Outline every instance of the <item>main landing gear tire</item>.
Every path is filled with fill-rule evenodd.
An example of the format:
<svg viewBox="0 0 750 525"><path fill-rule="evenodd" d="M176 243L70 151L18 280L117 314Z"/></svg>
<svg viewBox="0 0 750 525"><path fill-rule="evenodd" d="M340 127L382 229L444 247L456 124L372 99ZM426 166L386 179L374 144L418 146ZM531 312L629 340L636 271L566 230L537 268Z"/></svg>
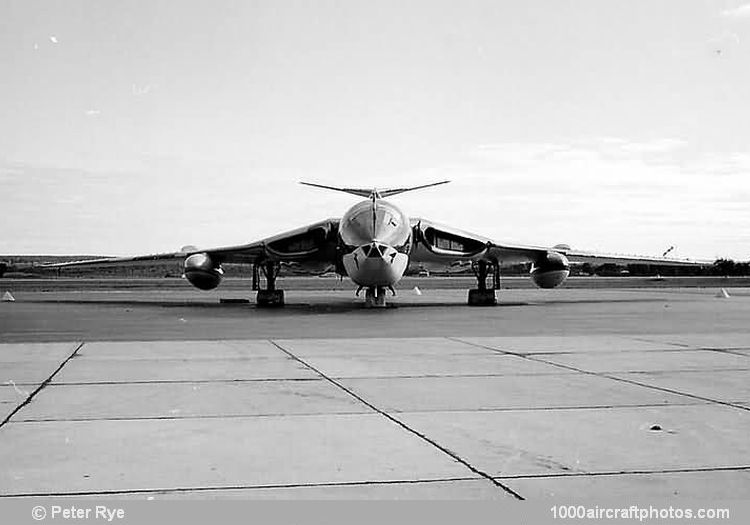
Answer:
<svg viewBox="0 0 750 525"><path fill-rule="evenodd" d="M473 306L495 306L497 302L496 294L494 289L470 289L468 293L468 305Z"/></svg>
<svg viewBox="0 0 750 525"><path fill-rule="evenodd" d="M256 306L260 308L275 308L284 306L284 290L258 290L256 300Z"/></svg>

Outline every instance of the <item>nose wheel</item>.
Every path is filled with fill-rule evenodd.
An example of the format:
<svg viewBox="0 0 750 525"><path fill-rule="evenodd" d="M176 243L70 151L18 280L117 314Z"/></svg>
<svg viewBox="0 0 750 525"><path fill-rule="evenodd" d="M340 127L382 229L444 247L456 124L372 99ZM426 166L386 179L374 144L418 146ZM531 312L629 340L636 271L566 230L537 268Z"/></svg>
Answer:
<svg viewBox="0 0 750 525"><path fill-rule="evenodd" d="M365 308L382 308L386 307L386 288L381 286L376 287L368 287L365 294Z"/></svg>

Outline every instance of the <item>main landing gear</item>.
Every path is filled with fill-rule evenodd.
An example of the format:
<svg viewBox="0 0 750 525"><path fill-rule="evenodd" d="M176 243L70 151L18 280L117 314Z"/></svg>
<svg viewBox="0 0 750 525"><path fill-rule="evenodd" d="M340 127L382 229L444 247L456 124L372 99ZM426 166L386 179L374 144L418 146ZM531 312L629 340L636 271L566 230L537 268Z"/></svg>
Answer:
<svg viewBox="0 0 750 525"><path fill-rule="evenodd" d="M468 295L468 305L473 306L493 306L497 304L496 291L500 286L500 278L499 265L496 261L491 263L484 260L480 260L472 263L472 270L478 281L478 285L476 289L470 289ZM492 278L492 283L491 287L487 287L487 277L491 274Z"/></svg>
<svg viewBox="0 0 750 525"><path fill-rule="evenodd" d="M280 307L284 306L284 290L276 290L275 282L280 270L280 263L269 261L267 262L253 265L253 278L252 289L257 291L256 306L260 308L267 308ZM266 289L260 289L260 273L262 273L266 283Z"/></svg>

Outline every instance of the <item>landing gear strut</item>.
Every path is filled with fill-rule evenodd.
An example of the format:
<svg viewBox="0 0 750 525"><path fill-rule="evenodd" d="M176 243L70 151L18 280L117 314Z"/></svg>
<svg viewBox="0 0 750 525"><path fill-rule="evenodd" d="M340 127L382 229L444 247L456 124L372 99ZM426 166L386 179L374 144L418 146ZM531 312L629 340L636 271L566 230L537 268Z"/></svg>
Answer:
<svg viewBox="0 0 750 525"><path fill-rule="evenodd" d="M468 305L473 306L493 306L497 304L496 291L500 286L500 280L499 265L497 261L491 262L480 260L472 263L472 270L477 279L478 283L477 288L469 290L468 297ZM487 287L487 277L491 274L492 278L492 283L491 287Z"/></svg>
<svg viewBox="0 0 750 525"><path fill-rule="evenodd" d="M252 289L257 291L256 306L260 308L281 307L284 305L284 290L276 290L275 282L280 270L280 263L269 261L267 262L253 265L253 284ZM260 289L260 275L261 271L266 282L266 289Z"/></svg>
<svg viewBox="0 0 750 525"><path fill-rule="evenodd" d="M365 294L365 308L381 308L386 307L386 291L385 287L381 286L375 287L368 287Z"/></svg>

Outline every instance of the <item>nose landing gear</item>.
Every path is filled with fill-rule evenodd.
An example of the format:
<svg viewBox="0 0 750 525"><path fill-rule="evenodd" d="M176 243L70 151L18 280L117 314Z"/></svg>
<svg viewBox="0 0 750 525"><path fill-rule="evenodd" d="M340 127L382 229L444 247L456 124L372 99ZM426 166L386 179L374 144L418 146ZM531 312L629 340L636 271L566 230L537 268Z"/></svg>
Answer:
<svg viewBox="0 0 750 525"><path fill-rule="evenodd" d="M382 286L378 286L376 287L368 287L366 291L365 298L365 308L382 308L386 307L386 288Z"/></svg>

